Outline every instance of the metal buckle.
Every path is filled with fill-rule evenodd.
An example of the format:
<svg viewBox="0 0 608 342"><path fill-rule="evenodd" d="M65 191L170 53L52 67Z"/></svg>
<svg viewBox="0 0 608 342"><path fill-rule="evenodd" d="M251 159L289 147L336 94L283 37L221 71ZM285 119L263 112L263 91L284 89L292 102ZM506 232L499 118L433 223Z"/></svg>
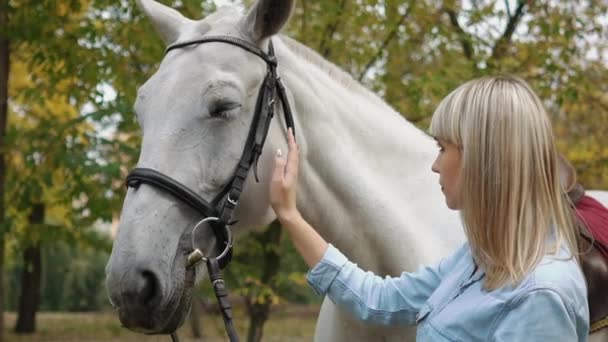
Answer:
<svg viewBox="0 0 608 342"><path fill-rule="evenodd" d="M268 59L268 61L267 62L274 67L276 67L278 65L278 61L276 57L276 56L267 54L266 56Z"/></svg>
<svg viewBox="0 0 608 342"><path fill-rule="evenodd" d="M231 205L236 206L238 201L239 200L233 200L230 196L230 194L228 194L227 199L226 199L228 203L233 204Z"/></svg>

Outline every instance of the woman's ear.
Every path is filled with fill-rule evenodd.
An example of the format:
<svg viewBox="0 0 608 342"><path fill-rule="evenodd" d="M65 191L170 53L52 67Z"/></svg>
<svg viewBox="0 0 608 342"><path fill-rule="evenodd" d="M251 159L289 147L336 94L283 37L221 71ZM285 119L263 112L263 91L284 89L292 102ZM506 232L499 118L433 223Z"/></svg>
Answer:
<svg viewBox="0 0 608 342"><path fill-rule="evenodd" d="M265 38L269 37L278 33L287 22L293 10L295 0L258 0L251 8L243 20L242 24L245 32L254 42L258 42Z"/></svg>

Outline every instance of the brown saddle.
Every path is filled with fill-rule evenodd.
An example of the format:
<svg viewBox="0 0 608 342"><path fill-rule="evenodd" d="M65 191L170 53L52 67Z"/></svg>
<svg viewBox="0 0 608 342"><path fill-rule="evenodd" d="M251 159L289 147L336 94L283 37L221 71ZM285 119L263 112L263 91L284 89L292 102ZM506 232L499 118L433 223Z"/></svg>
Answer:
<svg viewBox="0 0 608 342"><path fill-rule="evenodd" d="M590 311L591 333L608 327L608 259L600 252L599 247L591 234L583 223L579 221L579 246L581 266L587 283L588 291L588 300ZM584 196L584 189L576 180L576 172L572 165L560 154L559 170L560 180L572 203L575 204Z"/></svg>
<svg viewBox="0 0 608 342"><path fill-rule="evenodd" d="M594 245L593 239L583 226L582 226L579 242L579 247L581 254L580 259L583 272L586 279L588 290L588 300L590 312L590 319L592 330L598 330L602 328L608 327L608 260L600 252L597 246Z"/></svg>

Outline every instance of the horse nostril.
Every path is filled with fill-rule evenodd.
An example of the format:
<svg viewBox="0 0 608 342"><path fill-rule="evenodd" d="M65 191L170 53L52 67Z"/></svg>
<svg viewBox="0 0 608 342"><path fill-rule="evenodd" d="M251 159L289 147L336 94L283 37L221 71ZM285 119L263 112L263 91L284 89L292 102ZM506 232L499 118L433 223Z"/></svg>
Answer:
<svg viewBox="0 0 608 342"><path fill-rule="evenodd" d="M137 295L140 304L145 305L149 305L159 298L159 286L157 277L150 271L146 270L141 272L141 276L140 281L138 288Z"/></svg>

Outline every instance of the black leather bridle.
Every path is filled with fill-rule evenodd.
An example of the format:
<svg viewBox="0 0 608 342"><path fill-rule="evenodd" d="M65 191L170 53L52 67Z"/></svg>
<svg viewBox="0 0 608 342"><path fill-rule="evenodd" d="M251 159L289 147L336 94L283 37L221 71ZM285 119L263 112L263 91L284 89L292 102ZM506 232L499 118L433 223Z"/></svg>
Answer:
<svg viewBox="0 0 608 342"><path fill-rule="evenodd" d="M202 260L206 262L209 273L219 305L221 309L227 332L231 341L238 341L238 337L232 324L231 307L226 298L227 292L219 271L227 266L231 259L232 253L232 235L229 227L232 219L232 215L241 195L249 171L253 165L255 178L259 181L257 173L257 163L262 152L274 111L277 96L282 105L287 128L294 129L294 122L285 89L277 72L277 63L271 39L266 53L256 46L244 40L229 36L209 36L198 39L172 44L167 48L165 53L184 47L214 42L226 43L237 46L261 58L266 62L267 70L263 83L259 91L253 119L243 151L233 176L210 203L205 200L195 192L172 178L158 171L147 168L135 168L127 177L127 186L137 188L142 182L170 193L176 198L185 203L204 217L193 229L193 250L188 257L186 268L190 268ZM211 227L217 239L219 252L217 256L211 257L205 256L194 244L194 235L197 229L204 225ZM172 337L176 342L177 336L173 331Z"/></svg>

